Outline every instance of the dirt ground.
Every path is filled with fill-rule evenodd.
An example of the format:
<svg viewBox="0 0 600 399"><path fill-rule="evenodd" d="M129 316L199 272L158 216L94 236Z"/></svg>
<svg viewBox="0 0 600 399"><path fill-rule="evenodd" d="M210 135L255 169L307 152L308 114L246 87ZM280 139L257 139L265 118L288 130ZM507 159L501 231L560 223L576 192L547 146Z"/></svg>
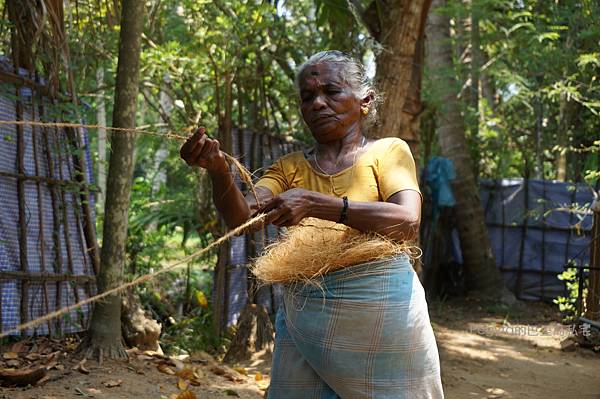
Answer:
<svg viewBox="0 0 600 399"><path fill-rule="evenodd" d="M443 383L447 399L491 398L532 398L561 399L573 397L580 399L600 399L600 355L588 349L574 348L570 351L561 351L560 342L571 332L570 327L558 323L559 316L552 306L541 304L526 304L508 309L471 300L461 300L450 302L430 301L430 313L440 352ZM18 388L0 388L0 399L47 399L93 397L102 399L107 398L165 399L222 398L262 398L268 383L270 359L268 354L260 354L250 361L232 368L220 364L205 354L196 354L182 364L178 362L168 364L168 360L133 353L129 363L106 362L101 365L91 361L86 362L84 369L89 375L77 370L76 364L63 359L64 370L51 369L47 381L40 387ZM194 371L194 378L182 378L181 368ZM170 370L174 374L165 374L165 366ZM185 390L195 394L182 394Z"/></svg>
<svg viewBox="0 0 600 399"><path fill-rule="evenodd" d="M600 399L600 354L584 348L574 348L570 351L562 351L560 344L571 332L573 327L559 323L560 316L553 306L545 304L522 303L512 309L504 309L500 307L481 304L475 301L461 301L453 303L430 303L430 313L440 352L443 384L447 399L491 398Z"/></svg>

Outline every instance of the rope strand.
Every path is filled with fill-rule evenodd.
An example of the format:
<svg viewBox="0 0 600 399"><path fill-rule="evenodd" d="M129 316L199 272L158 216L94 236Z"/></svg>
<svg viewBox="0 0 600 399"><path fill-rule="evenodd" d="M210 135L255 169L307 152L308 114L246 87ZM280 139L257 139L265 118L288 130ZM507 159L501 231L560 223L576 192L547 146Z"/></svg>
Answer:
<svg viewBox="0 0 600 399"><path fill-rule="evenodd" d="M205 254L213 248L222 244L233 236L241 233L246 229L255 224L264 222L265 214L259 214L245 223L230 231L204 248L156 272L143 275L133 280L71 305L67 306L25 323L19 325L0 334L0 339L38 325L68 313L83 306L100 300L113 294L119 293L129 288L151 280L164 273ZM184 141L189 138L170 131L165 133L133 128L124 128L87 124L63 122L17 121L0 120L0 126L7 125L33 126L57 128L75 128L98 129L122 133L132 133L165 138L172 140ZM248 185L258 205L259 201L253 184L250 172L234 157L222 151L228 163L233 164L238 171L242 180ZM181 130L191 133L196 127L192 126Z"/></svg>
<svg viewBox="0 0 600 399"><path fill-rule="evenodd" d="M186 141L190 137L177 134L172 131L161 133L142 129L114 127L98 125L66 122L46 122L18 120L12 121L4 120L0 120L0 126L7 125L32 126L59 128L75 128L98 129L104 129L108 131L123 133L132 133L165 138L180 141ZM233 156L223 151L221 151L229 164L234 166L237 170L243 182L247 185L255 200L256 204L260 206L260 202L256 191L252 181L252 174ZM190 126L181 130L190 134L196 127Z"/></svg>
<svg viewBox="0 0 600 399"><path fill-rule="evenodd" d="M126 128L105 126L99 125L64 122L48 122L15 120L15 121L0 120L0 125L38 126L41 127L64 128L75 128L98 129L102 129L110 131L125 133L134 133L159 137L162 137L175 140L183 141L187 140L187 137L173 133L173 131L169 131L165 133L133 128ZM187 130L192 131L189 127L182 130Z"/></svg>
<svg viewBox="0 0 600 399"><path fill-rule="evenodd" d="M213 248L218 246L228 240L233 236L241 233L248 228L258 223L262 223L266 215L260 214L234 229L230 231L204 248L168 266L153 273L143 275L133 280L71 305L67 306L25 323L23 323L7 331L0 334L0 339L19 332L26 329L31 328L70 312L83 306L97 301L106 297L123 291L129 288L151 280L189 261L205 254Z"/></svg>

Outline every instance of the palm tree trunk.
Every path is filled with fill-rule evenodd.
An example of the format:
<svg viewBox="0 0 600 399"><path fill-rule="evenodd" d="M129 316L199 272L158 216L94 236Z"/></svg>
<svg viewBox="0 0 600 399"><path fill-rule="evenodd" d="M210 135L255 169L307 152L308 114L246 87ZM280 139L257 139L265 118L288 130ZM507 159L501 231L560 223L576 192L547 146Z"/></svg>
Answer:
<svg viewBox="0 0 600 399"><path fill-rule="evenodd" d="M380 110L380 121L377 127L377 135L381 137L399 137L405 140L410 146L414 156L418 156L419 130L419 118L422 108L420 97L423 58L422 45L425 22L432 0L396 0L388 2L380 2L374 1L376 7L380 7L378 15L379 26L370 28L371 32L379 32L376 38L382 46L382 50L377 59L377 67L376 76L379 90L383 93L385 98Z"/></svg>
<svg viewBox="0 0 600 399"><path fill-rule="evenodd" d="M450 39L450 20L448 16L440 13L439 8L446 5L446 0L434 0L429 19L427 38L427 64L433 91L433 97L439 100L437 105L438 129L439 140L442 154L453 161L457 176L453 183L453 188L456 199L457 222L469 288L487 295L498 296L503 294L503 280L496 266L490 243L479 196L477 183L465 135L465 124L457 98L460 88L458 81L454 78L452 50Z"/></svg>
<svg viewBox="0 0 600 399"><path fill-rule="evenodd" d="M119 285L122 281L122 276L125 259L125 248L127 237L128 213L134 164L135 136L131 133L119 133L113 135L111 141L111 152L108 175L100 272L97 277L98 291L101 292ZM122 7L120 40L113 117L113 127L126 128L135 128L136 104L138 89L141 37L145 11L144 2L136 0L123 0ZM93 312L89 332L79 348L86 357L98 356L101 361L104 354L111 358L127 358L122 342L121 323L121 295L115 294L96 304Z"/></svg>

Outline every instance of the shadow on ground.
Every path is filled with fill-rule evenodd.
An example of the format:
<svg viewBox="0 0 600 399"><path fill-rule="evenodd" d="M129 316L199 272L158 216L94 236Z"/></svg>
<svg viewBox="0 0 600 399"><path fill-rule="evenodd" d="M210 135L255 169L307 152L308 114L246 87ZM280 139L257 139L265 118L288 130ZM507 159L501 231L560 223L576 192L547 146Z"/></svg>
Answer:
<svg viewBox="0 0 600 399"><path fill-rule="evenodd" d="M560 350L560 342L570 334L573 327L559 323L560 317L551 305L540 303L520 303L512 308L466 299L447 302L430 301L430 314L440 352L443 383L447 399L491 398L528 398L563 399L575 396L579 399L600 399L600 355L581 347L567 352Z"/></svg>

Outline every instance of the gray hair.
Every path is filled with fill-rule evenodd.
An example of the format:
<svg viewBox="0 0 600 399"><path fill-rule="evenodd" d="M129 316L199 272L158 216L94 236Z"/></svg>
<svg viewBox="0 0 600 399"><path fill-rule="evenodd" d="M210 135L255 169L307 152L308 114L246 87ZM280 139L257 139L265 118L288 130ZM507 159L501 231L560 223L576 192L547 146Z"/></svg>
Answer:
<svg viewBox="0 0 600 399"><path fill-rule="evenodd" d="M377 107L381 101L381 97L378 93L372 81L368 78L364 65L354 58L338 50L329 50L314 54L297 69L295 80L296 87L298 91L300 90L299 77L307 67L323 63L334 63L340 65L342 79L347 82L356 97L363 99L371 90L374 94L374 99L369 108L369 113L364 122L369 127L377 121Z"/></svg>

